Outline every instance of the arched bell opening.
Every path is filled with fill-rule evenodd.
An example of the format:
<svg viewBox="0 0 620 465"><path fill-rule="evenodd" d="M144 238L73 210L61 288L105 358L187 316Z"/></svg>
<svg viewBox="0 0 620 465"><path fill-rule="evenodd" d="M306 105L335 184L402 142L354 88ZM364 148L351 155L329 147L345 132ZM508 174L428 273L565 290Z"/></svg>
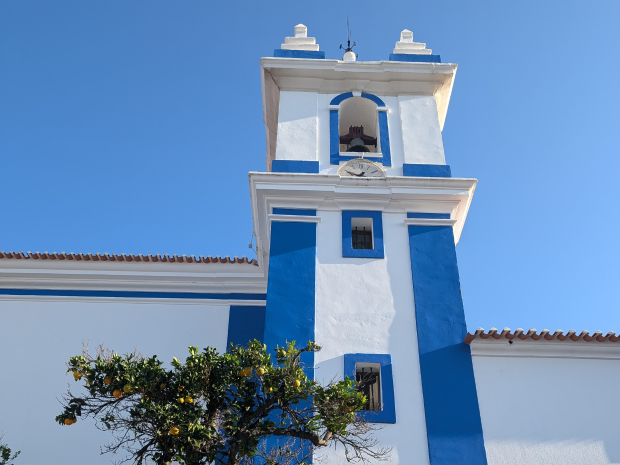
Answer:
<svg viewBox="0 0 620 465"><path fill-rule="evenodd" d="M340 104L339 125L339 138L340 152L363 153L375 153L380 152L378 112L376 103L369 99L360 97L352 97L345 100Z"/></svg>

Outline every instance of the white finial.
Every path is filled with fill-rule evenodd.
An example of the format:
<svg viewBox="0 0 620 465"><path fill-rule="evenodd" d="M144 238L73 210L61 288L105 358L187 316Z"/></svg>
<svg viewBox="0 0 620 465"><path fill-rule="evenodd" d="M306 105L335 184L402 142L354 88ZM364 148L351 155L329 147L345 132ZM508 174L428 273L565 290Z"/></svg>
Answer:
<svg viewBox="0 0 620 465"><path fill-rule="evenodd" d="M285 37L285 43L281 45L281 49L286 50L296 50L315 51L319 51L319 46L316 42L316 39L313 37L307 37L307 28L304 24L299 24L294 27L294 37Z"/></svg>
<svg viewBox="0 0 620 465"><path fill-rule="evenodd" d="M301 37L306 38L307 36L307 27L304 25L300 23L294 27L294 36L295 38L299 38Z"/></svg>
<svg viewBox="0 0 620 465"><path fill-rule="evenodd" d="M355 62L357 57L356 58L356 54L352 51L346 51L343 57L343 61L346 62Z"/></svg>
<svg viewBox="0 0 620 465"><path fill-rule="evenodd" d="M432 54L432 49L426 49L426 43L413 42L413 32L405 28L401 33L399 42L396 42L396 46L393 51L394 54L407 54L428 55Z"/></svg>
<svg viewBox="0 0 620 465"><path fill-rule="evenodd" d="M407 29L406 29L401 32L400 41L400 42L407 43L413 43L413 32Z"/></svg>

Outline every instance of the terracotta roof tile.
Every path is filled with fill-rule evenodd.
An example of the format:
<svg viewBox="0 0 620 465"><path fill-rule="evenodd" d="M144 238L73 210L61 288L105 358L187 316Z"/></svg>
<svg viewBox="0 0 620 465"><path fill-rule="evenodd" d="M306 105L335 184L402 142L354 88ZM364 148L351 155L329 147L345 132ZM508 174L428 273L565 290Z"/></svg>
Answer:
<svg viewBox="0 0 620 465"><path fill-rule="evenodd" d="M510 328L505 328L500 332L496 328L492 328L487 332L482 328L478 328L474 334L468 333L465 338L464 342L469 344L474 340L479 338L484 340L490 338L497 340L503 339L509 341L516 338L521 340L548 341L556 340L563 341L574 342L582 340L586 342L606 342L604 341L616 342L620 340L620 336L616 336L616 333L611 331L604 335L601 331L597 331L591 334L586 329L579 334L574 330L570 330L565 333L561 329L551 332L547 329L543 329L539 334L534 327L525 332L522 328L517 328L512 334Z"/></svg>
<svg viewBox="0 0 620 465"><path fill-rule="evenodd" d="M183 263L196 263L200 264L217 263L232 263L258 265L257 259L249 259L245 256L240 258L236 256L232 258L228 256L223 257L217 256L205 256L167 255L163 255L105 254L96 254L52 253L45 252L41 253L37 252L33 253L29 252L4 252L0 251L0 259L56 260L97 261L142 262Z"/></svg>

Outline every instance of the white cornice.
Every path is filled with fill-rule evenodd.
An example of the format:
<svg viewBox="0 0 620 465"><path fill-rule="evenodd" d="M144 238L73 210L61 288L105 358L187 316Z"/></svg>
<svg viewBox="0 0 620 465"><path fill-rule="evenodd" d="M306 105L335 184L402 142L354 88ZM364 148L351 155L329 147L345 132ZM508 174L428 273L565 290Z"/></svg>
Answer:
<svg viewBox="0 0 620 465"><path fill-rule="evenodd" d="M266 280L260 268L246 264L215 264L209 265L201 264L130 263L54 261L31 260L1 260L0 265L0 288L33 289L107 290L116 291L202 292L211 293L266 293Z"/></svg>
<svg viewBox="0 0 620 465"><path fill-rule="evenodd" d="M620 360L620 343L590 341L592 342L578 341L548 341L540 342L528 340L524 341L513 339L512 345L506 340L491 341L475 339L470 343L472 355L476 357L508 357L531 358L559 358L582 359L601 359Z"/></svg>
<svg viewBox="0 0 620 465"><path fill-rule="evenodd" d="M316 223L320 222L321 218L317 216L294 215L276 214L268 214L268 218L270 223L275 221L288 222L297 222Z"/></svg>
<svg viewBox="0 0 620 465"><path fill-rule="evenodd" d="M407 218L404 222L405 225L430 226L454 226L458 220L452 219L447 219L425 218Z"/></svg>
<svg viewBox="0 0 620 465"><path fill-rule="evenodd" d="M265 173L251 172L249 176L254 230L257 237L257 248L260 267L267 273L270 232L269 226L273 208L288 208L329 210L330 211L352 209L399 212L412 211L434 213L451 213L451 220L442 220L442 224L447 221L453 225L455 242L458 242L475 188L476 179L450 178L390 177L377 179L342 178L336 175L284 173Z"/></svg>
<svg viewBox="0 0 620 465"><path fill-rule="evenodd" d="M261 76L266 72L270 74L280 91L300 91L338 94L353 91L361 91L383 96L414 95L429 95L436 96L440 125L443 129L457 68L457 64L382 61L370 62L345 62L337 60L278 58L261 58ZM263 105L267 103L264 98L265 92L263 81ZM264 115L272 110L264 107Z"/></svg>

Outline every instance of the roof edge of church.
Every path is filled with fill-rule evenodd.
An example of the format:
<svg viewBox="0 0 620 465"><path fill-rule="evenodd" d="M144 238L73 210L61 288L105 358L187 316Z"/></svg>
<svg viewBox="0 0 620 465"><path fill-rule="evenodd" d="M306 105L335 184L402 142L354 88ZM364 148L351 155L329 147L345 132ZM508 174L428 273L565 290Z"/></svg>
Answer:
<svg viewBox="0 0 620 465"><path fill-rule="evenodd" d="M596 331L590 335L590 331L584 330L579 334L574 330L570 330L565 333L560 328L554 332L544 328L540 333L534 328L525 331L521 328L517 328L514 332L509 328L504 328L501 332L496 328L492 328L486 332L483 328L479 328L472 334L468 332L463 342L470 345L474 340L479 339L485 340L490 338L496 340L504 340L511 341L515 339L523 341L527 340L534 341L551 341L555 340L560 341L575 342L579 341L592 342L619 342L620 336L616 336L616 332L610 331L604 335L602 331Z"/></svg>
<svg viewBox="0 0 620 465"><path fill-rule="evenodd" d="M33 253L29 252L6 252L0 251L0 259L54 260L96 261L127 262L150 262L173 263L194 263L201 264L226 263L247 264L258 266L257 259L250 259L246 256L241 257L219 256L197 256L158 254L154 255L130 254L93 254L89 253L85 254L79 253L50 253L46 252L42 253L37 252Z"/></svg>

